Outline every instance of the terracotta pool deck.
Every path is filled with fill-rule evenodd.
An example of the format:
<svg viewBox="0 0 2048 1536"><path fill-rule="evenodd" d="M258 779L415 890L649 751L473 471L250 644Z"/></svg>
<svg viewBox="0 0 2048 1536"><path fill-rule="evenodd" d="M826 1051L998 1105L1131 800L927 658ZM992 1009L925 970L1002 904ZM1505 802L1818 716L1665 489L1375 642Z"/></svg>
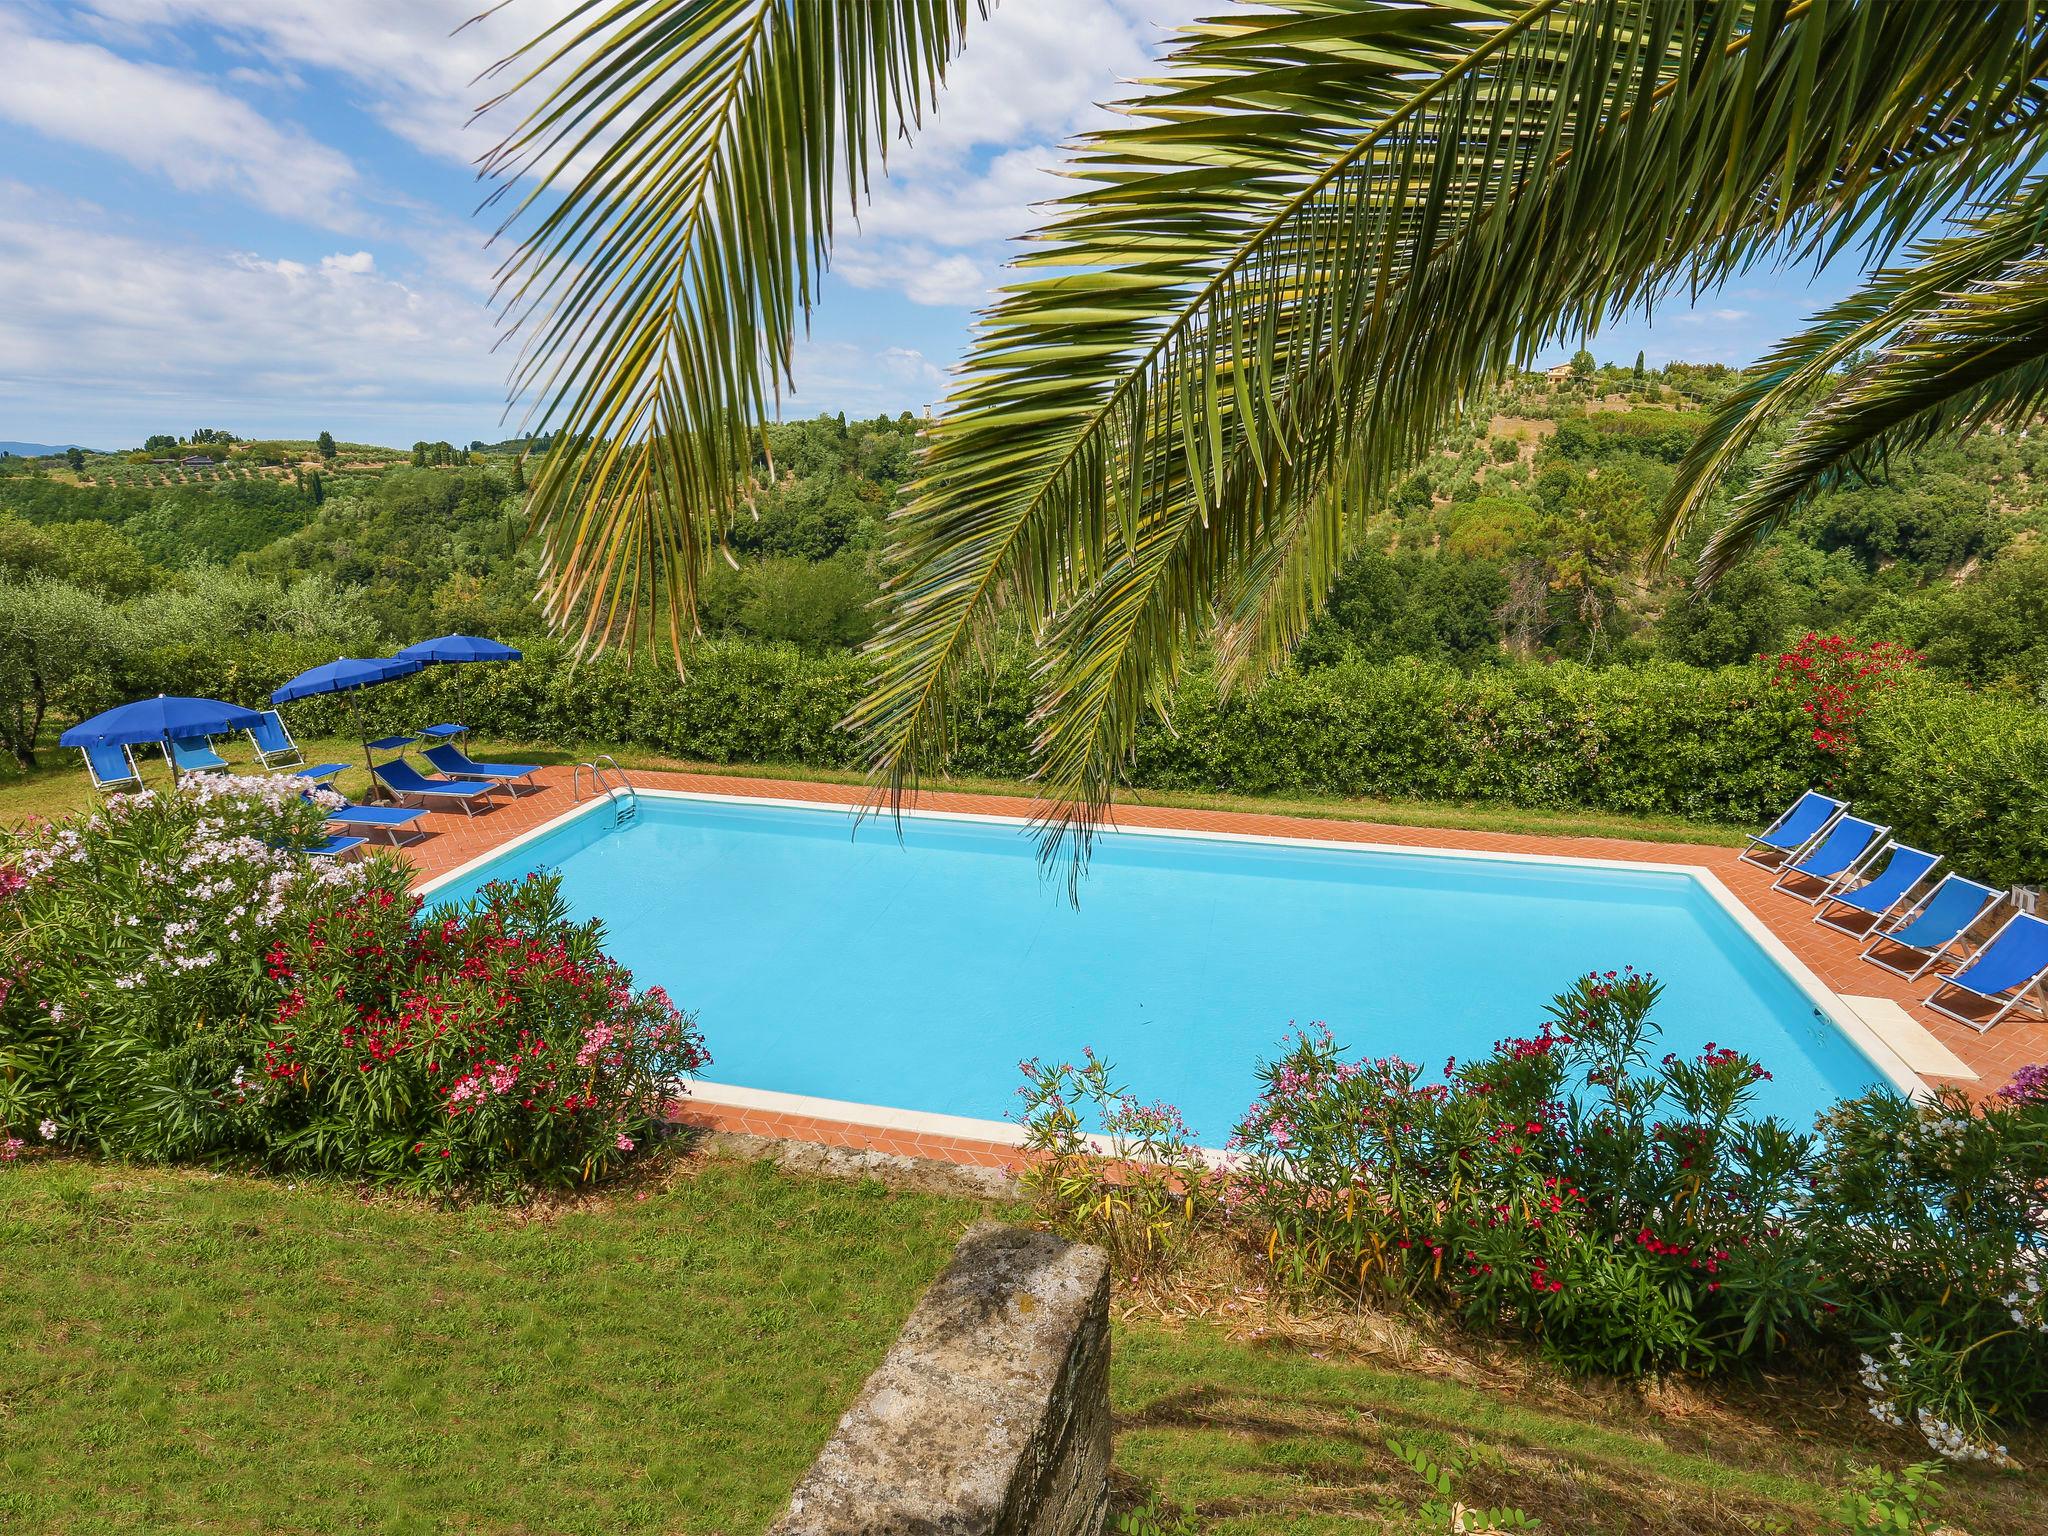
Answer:
<svg viewBox="0 0 2048 1536"><path fill-rule="evenodd" d="M1771 874L1739 860L1734 849L1703 845L1641 842L1616 838L1535 836L1399 826L1363 821L1127 805L1116 811L1119 825L1175 830L1695 866L1710 871L1831 990L1846 997L1888 999L1978 1076L1974 1081L1921 1073L1931 1085L1952 1081L1980 1096L1999 1088L2021 1065L2048 1060L2048 1023L2016 1014L1983 1035L1920 1007L1932 984L1927 978L1910 984L1860 959L1861 942L1811 922L1811 907L1770 890ZM920 1127L863 1125L749 1105L713 1103L695 1097L679 1105L677 1118L691 1125L982 1166L1008 1167L1020 1161L1016 1147L940 1134ZM573 809L569 768L547 768L537 776L544 789L512 800L497 799L492 810L475 818L431 811L424 820L430 835L404 850L425 879L444 874ZM694 772L636 771L629 777L640 788L845 805L861 804L865 792L858 787ZM1033 803L1019 796L927 791L913 801L916 808L1012 817L1030 815Z"/></svg>

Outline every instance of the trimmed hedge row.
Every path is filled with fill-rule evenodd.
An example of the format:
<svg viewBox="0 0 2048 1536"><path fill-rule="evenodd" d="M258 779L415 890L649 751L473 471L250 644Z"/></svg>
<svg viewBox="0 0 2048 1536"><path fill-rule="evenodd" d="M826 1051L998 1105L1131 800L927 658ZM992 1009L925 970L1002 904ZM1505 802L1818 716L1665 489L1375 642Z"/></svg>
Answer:
<svg viewBox="0 0 2048 1536"><path fill-rule="evenodd" d="M2030 702L1920 677L1881 698L1859 726L1860 748L1843 759L1818 753L1794 697L1769 686L1764 668L1699 669L1667 662L1595 670L1565 663L1460 671L1409 661L1283 673L1256 690L1224 701L1207 675L1185 685L1169 725L1150 721L1138 734L1129 777L1136 786L1263 795L1396 796L1597 809L1755 825L1809 784L1830 783L1908 838L1944 853L1960 868L1993 882L2048 883L2048 714ZM857 744L837 727L868 685L872 664L857 655L808 656L786 647L709 642L695 650L683 678L661 657L573 664L564 647L543 641L518 665L432 668L393 685L292 706L291 720L304 732L397 731L452 717L493 736L563 745L615 741L698 761L859 768ZM1022 780L1029 772L1031 685L1026 659L1011 653L961 685L962 722L953 767L962 774ZM157 653L140 687L254 700L317 657L275 639L253 648Z"/></svg>

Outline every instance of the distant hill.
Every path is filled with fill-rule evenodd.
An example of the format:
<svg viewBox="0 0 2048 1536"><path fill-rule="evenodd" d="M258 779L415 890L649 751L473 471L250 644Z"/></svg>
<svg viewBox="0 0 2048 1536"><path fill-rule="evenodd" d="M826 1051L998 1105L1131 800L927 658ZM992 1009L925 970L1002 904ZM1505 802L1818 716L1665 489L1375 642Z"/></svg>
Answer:
<svg viewBox="0 0 2048 1536"><path fill-rule="evenodd" d="M0 440L0 453L9 453L19 457L30 458L61 454L70 447L83 445L57 444L57 445Z"/></svg>

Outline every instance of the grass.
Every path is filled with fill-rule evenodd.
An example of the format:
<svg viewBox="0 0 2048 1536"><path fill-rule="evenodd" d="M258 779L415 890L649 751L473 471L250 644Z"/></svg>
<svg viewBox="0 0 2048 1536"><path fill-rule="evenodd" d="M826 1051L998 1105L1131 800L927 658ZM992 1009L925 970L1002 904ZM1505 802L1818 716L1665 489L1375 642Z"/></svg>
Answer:
<svg viewBox="0 0 2048 1536"><path fill-rule="evenodd" d="M1852 1391L1674 1384L1650 1391L1619 1383L1573 1381L1522 1362L1424 1348L1395 1365L1283 1338L1242 1339L1213 1322L1133 1318L1119 1324L1112 1363L1117 1472L1127 1503L1154 1492L1192 1511L1203 1536L1351 1536L1362 1531L1416 1529L1382 1516L1390 1501L1411 1509L1429 1495L1418 1476L1386 1447L1390 1438L1479 1462L1456 1489L1469 1504L1519 1507L1555 1536L1714 1536L1831 1531L1841 1489L1866 1465L1898 1467L1931 1455L1902 1436L1873 1440ZM2039 1536L2048 1489L2039 1475L1950 1469L1941 1512L1968 1536Z"/></svg>
<svg viewBox="0 0 2048 1536"><path fill-rule="evenodd" d="M1589 810L1530 809L1490 803L1325 797L1258 797L1132 789L1123 795L1124 803L1371 822L1403 826L1545 836L1611 837L1653 842L1742 846L1743 832L1717 824ZM616 745L586 744L571 748L493 739L477 754L492 759L567 765L609 751L627 769L684 770L839 784L865 784L860 773L782 764L708 764ZM10 764L0 765L0 828L78 808L92 799L89 783L75 754L50 746L41 752L42 767L24 775ZM1030 796L1034 786L1012 781L962 777L928 781L931 789ZM303 739L300 745L311 761L361 762L362 746L350 739ZM368 790L368 775L359 765L341 777L340 788L355 798ZM161 756L151 751L141 758L144 777L154 783L164 782Z"/></svg>
<svg viewBox="0 0 2048 1536"><path fill-rule="evenodd" d="M454 1212L357 1197L340 1188L62 1159L0 1170L0 1333L11 1345L0 1386L0 1530L14 1536L149 1532L620 1533L740 1536L765 1527L978 1205L714 1159L678 1157L604 1196L536 1215L485 1208ZM1203 1536L1341 1536L1388 1529L1386 1506L1421 1502L1422 1483L1386 1446L1390 1437L1482 1461L1457 1490L1472 1503L1519 1505L1556 1536L1820 1532L1857 1467L1917 1460L1913 1443L1872 1427L1846 1384L1636 1385L1562 1377L1527 1353L1370 1314L1286 1312L1240 1282L1195 1277L1120 1292L1111 1371L1119 1502L1157 1493L1193 1511ZM2048 1498L2039 1475L1953 1469L1942 1512L1973 1536L2033 1536ZM2041 1466L2048 1438L2037 1431L2014 1441L2022 1461Z"/></svg>
<svg viewBox="0 0 2048 1536"><path fill-rule="evenodd" d="M490 1208L456 1213L363 1200L333 1188L61 1160L0 1169L0 1334L9 1344L0 1382L0 1530L12 1536L187 1530L216 1532L739 1533L764 1529L976 1209L972 1204L783 1174L763 1166L710 1160L673 1164L668 1177L538 1219Z"/></svg>

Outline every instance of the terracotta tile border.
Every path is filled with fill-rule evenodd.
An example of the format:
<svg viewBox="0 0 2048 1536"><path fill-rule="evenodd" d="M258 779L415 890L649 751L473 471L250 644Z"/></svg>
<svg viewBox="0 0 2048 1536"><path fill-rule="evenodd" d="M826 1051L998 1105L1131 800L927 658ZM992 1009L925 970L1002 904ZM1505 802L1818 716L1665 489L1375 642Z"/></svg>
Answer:
<svg viewBox="0 0 2048 1536"><path fill-rule="evenodd" d="M1733 848L1610 838L1491 833L1283 815L1126 804L1114 816L1116 826L1404 847L1691 866L1712 873L1757 920L1836 994L1890 998L1980 1076L1960 1085L1980 1096L1997 1090L2021 1065L2048 1060L2048 1023L2015 1015L1989 1034L1980 1034L1920 1007L1932 983L1908 983L1860 960L1860 942L1811 922L1812 908L1770 890L1771 873L1740 861ZM1022 1159L1014 1146L879 1127L780 1111L709 1103L691 1097L676 1107L681 1122L992 1167L1016 1168ZM429 812L423 821L430 835L402 851L425 881L444 875L571 811L570 768L544 768L537 777L544 789L513 799L494 797L491 810L472 819L455 812ZM697 772L636 771L629 777L638 788L851 807L867 800L861 787ZM1026 797L924 790L910 800L913 809L1006 817L1030 816L1035 806Z"/></svg>

